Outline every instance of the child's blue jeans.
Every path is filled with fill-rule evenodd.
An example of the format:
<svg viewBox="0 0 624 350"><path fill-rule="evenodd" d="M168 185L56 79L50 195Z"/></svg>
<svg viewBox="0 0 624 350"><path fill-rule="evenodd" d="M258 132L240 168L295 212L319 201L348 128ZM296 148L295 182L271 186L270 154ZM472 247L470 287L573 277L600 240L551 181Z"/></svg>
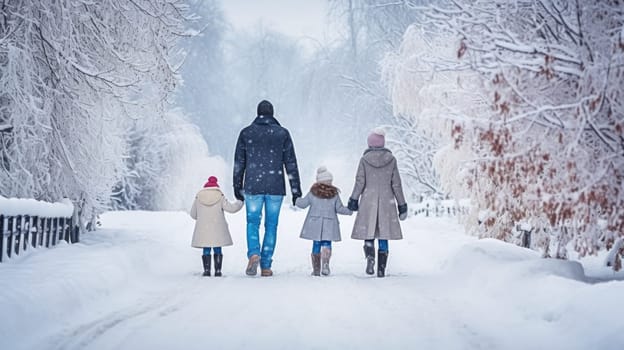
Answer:
<svg viewBox="0 0 624 350"><path fill-rule="evenodd" d="M215 248L208 247L204 247L203 250L203 255L210 255L211 253L211 249L214 249L214 254L219 255L223 254L222 253L222 248L220 247L213 247Z"/></svg>
<svg viewBox="0 0 624 350"><path fill-rule="evenodd" d="M324 240L322 241L313 241L312 252L312 254L319 254L321 250L322 247L328 247L330 250L332 242L330 241Z"/></svg>

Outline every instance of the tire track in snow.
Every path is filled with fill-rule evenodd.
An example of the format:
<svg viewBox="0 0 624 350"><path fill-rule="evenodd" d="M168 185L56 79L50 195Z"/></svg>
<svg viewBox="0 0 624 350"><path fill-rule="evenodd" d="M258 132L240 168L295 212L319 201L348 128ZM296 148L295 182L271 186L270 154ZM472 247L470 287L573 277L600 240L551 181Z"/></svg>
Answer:
<svg viewBox="0 0 624 350"><path fill-rule="evenodd" d="M51 349L65 350L76 349L84 349L89 347L110 333L122 327L130 328L133 322L135 326L147 323L158 318L166 317L182 309L184 304L188 299L187 297L196 292L200 287L201 278L180 288L167 289L165 294L161 294L152 300L137 306L132 306L111 312L97 320L86 323L64 332L62 334L53 336L53 341L43 343L52 343ZM120 337L121 342L125 337Z"/></svg>

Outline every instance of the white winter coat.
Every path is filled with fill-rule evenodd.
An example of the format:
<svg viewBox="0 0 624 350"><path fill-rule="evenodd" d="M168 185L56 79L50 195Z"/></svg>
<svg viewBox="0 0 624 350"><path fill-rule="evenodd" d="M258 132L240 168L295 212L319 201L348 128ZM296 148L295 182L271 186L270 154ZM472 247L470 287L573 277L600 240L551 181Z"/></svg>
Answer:
<svg viewBox="0 0 624 350"><path fill-rule="evenodd" d="M242 201L231 202L226 199L221 191L217 186L200 190L197 194L192 207L190 215L196 222L192 240L192 246L197 248L229 246L233 244L227 223L225 219L224 211L232 213L238 212L244 206Z"/></svg>

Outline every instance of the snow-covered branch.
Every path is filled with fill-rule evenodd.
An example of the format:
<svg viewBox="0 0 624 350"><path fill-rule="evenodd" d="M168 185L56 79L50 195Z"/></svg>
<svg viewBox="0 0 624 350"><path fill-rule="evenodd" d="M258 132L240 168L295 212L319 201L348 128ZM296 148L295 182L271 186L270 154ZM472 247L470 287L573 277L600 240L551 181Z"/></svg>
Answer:
<svg viewBox="0 0 624 350"><path fill-rule="evenodd" d="M464 178L450 177L441 169L443 184L455 197L463 197L467 192L479 208L493 214L478 229L478 234L513 241L512 230L515 222L530 219L536 228L534 246L553 256L565 258L567 243L571 242L581 255L592 254L612 244L624 232L624 194L620 186L624 179L624 104L624 48L622 7L618 1L582 1L536 0L517 2L498 0L452 0L421 9L423 16L406 34L400 50L383 65L391 88L395 111L407 115L448 135L450 147L445 147L441 157L458 163L438 161L439 167L461 173ZM425 106L432 104L438 107L426 112ZM441 42L434 46L425 44L436 41Z"/></svg>

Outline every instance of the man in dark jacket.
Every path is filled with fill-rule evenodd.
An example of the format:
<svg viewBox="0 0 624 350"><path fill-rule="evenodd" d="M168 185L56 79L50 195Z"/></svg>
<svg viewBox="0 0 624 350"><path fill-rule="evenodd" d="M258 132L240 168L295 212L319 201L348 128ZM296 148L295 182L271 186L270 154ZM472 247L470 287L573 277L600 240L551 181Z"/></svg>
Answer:
<svg viewBox="0 0 624 350"><path fill-rule="evenodd" d="M257 107L257 117L250 125L241 131L236 146L233 178L234 194L237 199L245 201L247 216L247 241L249 262L246 271L246 275L256 275L258 264L260 264L262 276L272 276L271 264L276 241L278 219L285 191L284 169L288 177L292 195L293 204L301 195L300 182L293 142L287 129L281 126L273 116L273 105L264 99ZM260 247L259 230L263 206L265 207L265 236Z"/></svg>

